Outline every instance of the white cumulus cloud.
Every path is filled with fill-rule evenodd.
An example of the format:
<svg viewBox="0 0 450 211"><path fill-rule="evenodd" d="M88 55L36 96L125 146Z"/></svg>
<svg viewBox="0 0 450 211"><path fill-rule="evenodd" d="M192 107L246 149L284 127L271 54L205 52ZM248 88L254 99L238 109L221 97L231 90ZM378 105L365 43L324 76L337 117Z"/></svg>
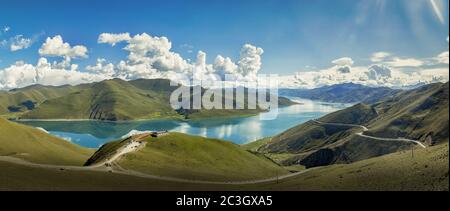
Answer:
<svg viewBox="0 0 450 211"><path fill-rule="evenodd" d="M57 35L52 38L48 37L45 42L41 47L39 50L39 54L42 56L55 56L73 58L85 58L87 57L87 53L88 51L86 47L81 45L78 45L71 47L69 43L65 43L60 35Z"/></svg>
<svg viewBox="0 0 450 211"><path fill-rule="evenodd" d="M367 74L369 80L375 80L375 81L379 80L383 78L391 78L392 74L392 72L390 68L386 66L382 65L373 65L369 67Z"/></svg>
<svg viewBox="0 0 450 211"><path fill-rule="evenodd" d="M238 68L238 66L228 57L224 58L223 56L219 55L215 59L213 67L216 71L216 73L222 77L227 74L234 74L237 72Z"/></svg>
<svg viewBox="0 0 450 211"><path fill-rule="evenodd" d="M231 74L236 81L255 81L262 65L262 56L264 52L262 48L249 44L243 45L236 62L231 58L220 55L216 56L212 64L207 62L207 53L199 50L195 61L186 59L172 50L172 42L166 37L152 36L146 33L138 34L132 36L128 33L113 34L109 33L101 33L98 38L99 43L109 44L113 46L122 41L126 46L122 49L128 52L128 56L117 63L110 62L100 57L95 64L86 66L87 72L80 71L78 65L71 63L73 58L87 58L87 48L81 45L73 46L65 42L60 35L48 38L38 51L41 56L54 56L63 57L62 61L50 63L46 58L40 58L36 65L19 62L0 70L0 90L27 86L33 84L55 85L87 83L112 78L120 78L126 80L144 78L151 79L155 78L180 79L180 73L186 74L191 79L206 79L214 81L224 79L224 75ZM355 66L352 58L344 57L332 61L331 67L316 71L301 71L291 75L283 76L279 79L280 87L311 88L342 83L357 83L372 86L381 86L400 87L414 85L420 83L444 82L448 80L448 67L442 64L448 64L448 50L435 57L424 59L407 58L394 56L386 52L378 52L373 54L370 59L375 65L361 66ZM28 42L23 41L23 47Z"/></svg>
<svg viewBox="0 0 450 211"><path fill-rule="evenodd" d="M63 69L50 63L44 58L40 58L36 65L28 64L20 61L4 69L0 69L0 90L10 89L23 87L35 84L52 85L56 86L69 84L71 85L75 85L83 83L87 83L104 80L103 76L96 74L84 73L77 70L78 65L71 65L69 69Z"/></svg>
<svg viewBox="0 0 450 211"><path fill-rule="evenodd" d="M298 72L292 75L282 76L279 80L279 87L298 88L314 88L344 83L355 83L370 86L385 86L398 88L412 86L418 84L425 84L437 82L447 82L449 78L448 67L438 68L431 68L422 65L423 61L419 64L415 64L412 60L398 61L395 66L391 66L383 64L378 64L367 66L353 66L350 72L343 73L341 68L347 66L336 66L316 71L305 71ZM406 66L416 66L417 70L413 72L405 72L403 68ZM338 63L341 65L347 65L350 63Z"/></svg>
<svg viewBox="0 0 450 211"><path fill-rule="evenodd" d="M128 42L128 45L124 49L130 52L128 57L128 61L131 65L140 64L146 64L153 69L160 71L171 71L182 72L189 68L188 62L182 58L179 54L171 51L172 43L165 37L153 37L145 33L144 33L133 36Z"/></svg>
<svg viewBox="0 0 450 211"><path fill-rule="evenodd" d="M172 42L166 37L162 37L152 36L146 33L139 34L132 36L127 33L113 34L103 33L98 37L99 43L108 43L113 45L119 42L126 42L127 44L123 49L129 52L127 59L119 62L114 68L115 73L114 76L126 79L147 78L153 78L159 76L168 77L178 73L190 74L192 78L200 79L204 77L215 80L219 80L219 77L223 79L223 74L235 74L236 78L245 79L255 78L262 65L261 56L264 52L263 49L249 44L244 45L241 50L238 62L234 63L231 58L218 55L213 64L208 64L206 60L207 53L199 51L195 62L185 59L179 54L172 51ZM98 63L95 67L89 66L89 70L105 68Z"/></svg>
<svg viewBox="0 0 450 211"><path fill-rule="evenodd" d="M16 51L28 48L33 44L32 39L24 38L23 35L17 35L11 39L10 50L12 51Z"/></svg>
<svg viewBox="0 0 450 211"><path fill-rule="evenodd" d="M91 65L86 66L86 70L87 70L93 73L102 75L108 78L114 77L115 75L116 74L114 65L111 63L106 63L106 60L102 58L98 58L100 59L97 59L97 62L95 66L89 66Z"/></svg>
<svg viewBox="0 0 450 211"><path fill-rule="evenodd" d="M125 41L129 41L131 38L129 33L121 33L117 34L107 33L103 33L99 35L98 39L98 43L107 43L113 45L111 46L115 46L117 43Z"/></svg>
<svg viewBox="0 0 450 211"><path fill-rule="evenodd" d="M442 64L449 64L449 51L445 51L447 52L444 52L440 54L434 59L438 60L436 61Z"/></svg>
<svg viewBox="0 0 450 211"><path fill-rule="evenodd" d="M261 68L262 63L261 59L261 55L264 53L264 50L255 46L249 44L245 44L242 48L240 52L240 58L238 62L238 66L241 74L244 76L250 75L251 76L255 76Z"/></svg>

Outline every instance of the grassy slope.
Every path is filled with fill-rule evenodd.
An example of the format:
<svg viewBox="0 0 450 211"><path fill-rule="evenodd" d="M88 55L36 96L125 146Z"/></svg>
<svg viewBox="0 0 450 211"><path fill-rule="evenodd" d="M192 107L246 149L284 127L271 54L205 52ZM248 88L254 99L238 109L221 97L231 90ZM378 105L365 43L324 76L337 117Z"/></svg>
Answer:
<svg viewBox="0 0 450 211"><path fill-rule="evenodd" d="M171 86L169 80L159 79L140 79L132 81L125 81L118 79L114 79L96 83L74 86L53 87L37 85L27 88L20 89L10 92L4 92L0 93L0 115L7 117L17 117L25 119L87 119L110 120L133 120L152 119L175 118L182 118L186 114L181 115L172 109L169 103L170 96L173 91L179 87ZM231 117L256 115L264 111L261 109L232 109L234 110L214 109L210 110L202 109L200 110L192 110L187 113L185 117L191 119L196 119L216 117ZM36 108L29 111L20 103L30 100L37 103ZM279 97L279 106L286 106L295 104L286 98ZM9 112L7 108L11 106L20 108L20 112ZM202 88L202 92L207 91Z"/></svg>
<svg viewBox="0 0 450 211"><path fill-rule="evenodd" d="M165 101L163 95L152 91L139 89L127 82L117 79L99 82L91 87L93 88L77 92L58 98L46 101L38 108L22 116L23 118L38 119L91 119L114 120L148 119L174 117L178 116Z"/></svg>
<svg viewBox="0 0 450 211"><path fill-rule="evenodd" d="M215 109L209 110L204 109L199 112L192 115L190 117L194 119L207 118L211 118L211 116L216 117L235 117L252 116L260 114L262 112L267 112L267 110L264 110L258 107L256 108L258 109L235 109L231 110L223 109L219 110ZM285 107L298 104L298 103L292 101L287 98L283 97L278 97L278 107ZM246 103L242 103L246 106L249 105ZM246 97L245 102L247 102L247 98Z"/></svg>
<svg viewBox="0 0 450 211"><path fill-rule="evenodd" d="M293 128L286 131L274 137L271 142L264 146L259 149L263 152L274 153L302 153L307 152L312 150L316 150L327 145L332 144L338 141L343 137L347 136L352 133L352 128L340 126L319 125L311 121L305 123Z"/></svg>
<svg viewBox="0 0 450 211"><path fill-rule="evenodd" d="M342 110L331 113L319 119L319 120L323 122L340 123L351 124L364 125L371 120L377 117L377 112L372 106L364 104L357 104L353 106Z"/></svg>
<svg viewBox="0 0 450 211"><path fill-rule="evenodd" d="M316 150L327 145L332 144L347 136L352 134L354 132L353 127L341 126L320 125L310 121L294 127L274 137L270 143L260 149L265 152L276 153L301 153L313 150ZM370 106L362 104L357 104L357 105L329 114L319 119L321 122L342 123L362 124L376 117L376 113Z"/></svg>
<svg viewBox="0 0 450 211"><path fill-rule="evenodd" d="M329 114L319 120L324 122L357 124L366 125L370 130L365 134L381 137L404 137L420 140L428 144L439 143L443 140L448 139L448 84L439 84L425 86L414 90L404 91L395 96L385 99L374 105L359 104L343 110ZM286 131L274 137L271 142L261 148L261 151L271 153L301 153L286 159L283 163L286 165L295 164L307 159L302 165L311 165L352 162L397 151L411 147L409 143L397 142L376 141L351 135L361 129L342 126L319 125L312 122L308 122ZM427 141L427 137L432 137L432 141Z"/></svg>
<svg viewBox="0 0 450 211"><path fill-rule="evenodd" d="M430 144L438 143L448 139L449 117L449 83L443 84L438 83L425 86L414 90L406 91L390 99L375 105L380 114L378 118L369 123L370 131L368 134L385 137L395 137L397 136L420 140L424 142L430 142L426 140L428 135L433 138Z"/></svg>
<svg viewBox="0 0 450 211"><path fill-rule="evenodd" d="M110 142L101 146L86 162L83 166L88 166L93 164L102 162L107 161L108 158L112 156L116 153L118 149L122 147L131 141L131 137L129 137L122 140Z"/></svg>
<svg viewBox="0 0 450 211"><path fill-rule="evenodd" d="M273 190L445 190L449 191L449 179L448 175L449 169L449 147L448 142L426 149L417 149L414 153L413 159L411 151L404 151L345 165L335 165L319 168L299 176L284 180L278 184L269 184L253 186L254 189Z"/></svg>
<svg viewBox="0 0 450 211"><path fill-rule="evenodd" d="M59 87L43 86L36 85L34 86L28 87L7 92L0 92L0 115L5 116L13 116L18 114L12 113L8 111L8 107L11 106L20 107L22 113L28 110L23 106L21 104L26 101L31 101L37 103L37 106L45 101L45 100L60 97L79 90L83 89L84 85L74 86L63 86Z"/></svg>
<svg viewBox="0 0 450 211"><path fill-rule="evenodd" d="M272 137L268 137L266 138L262 138L262 139L251 142L244 145L241 145L241 148L245 149L245 150L257 152L260 147L263 146L268 143L272 140Z"/></svg>
<svg viewBox="0 0 450 211"><path fill-rule="evenodd" d="M345 165L335 165L314 169L304 174L279 181L248 185L212 185L177 183L126 176L103 172L64 171L35 168L7 163L0 161L0 190L170 190L174 191L187 190L212 190L216 191L225 190L445 190L449 190L448 165L448 142L426 149L420 149L414 152L414 159L409 151L396 153Z"/></svg>
<svg viewBox="0 0 450 211"><path fill-rule="evenodd" d="M146 147L137 152L128 154L121 158L118 164L123 168L134 170L150 174L173 177L201 180L239 180L261 178L267 178L286 173L284 169L276 165L270 160L255 155L242 149L238 146L230 142L187 135L179 133L172 133L156 138L149 137L144 141L147 141ZM100 161L104 154L108 154L105 150L112 147L105 146L104 151L100 150L95 155ZM112 142L113 145L120 146L121 144Z"/></svg>
<svg viewBox="0 0 450 211"><path fill-rule="evenodd" d="M287 160L293 157L297 156L297 154L287 153L269 153L265 152L260 148L271 142L272 138L273 137L268 137L243 145L240 146L241 148L256 154L259 154L264 156L272 160L277 163L283 163L283 161ZM293 165L289 166L283 166L285 169L290 170L303 170L304 168L303 166Z"/></svg>
<svg viewBox="0 0 450 211"><path fill-rule="evenodd" d="M281 164L288 166L301 164L306 166L324 164L356 161L361 157L369 157L368 155L374 156L367 146L373 146L378 144L373 142L367 143L359 141L359 145L354 144L344 146L356 146L359 148L350 149L351 150L359 151L359 153L348 153L345 151L337 153L329 152L324 156L322 151L315 154L317 150L329 147L338 146L349 139L347 138L358 130L354 128L346 126L321 125L311 121L305 123L292 128L274 137L264 145L259 147L258 151L264 153L269 157ZM346 123L355 122L362 123L376 117L376 112L370 106L362 104L358 104L349 108L329 114L319 119L321 122ZM324 162L322 161L327 157L336 157ZM308 162L301 162L308 157ZM386 152L382 150L378 150L377 153Z"/></svg>
<svg viewBox="0 0 450 211"><path fill-rule="evenodd" d="M187 118L192 119L199 119L215 117L229 117L246 116L250 116L259 114L263 110L257 109L259 110L254 110L242 109L243 110L236 109L230 110L218 109L212 109L210 110L204 109L200 110L191 110L189 115L186 116ZM137 79L139 80L129 81L132 85L144 90L150 90L157 91L163 93L166 98L164 100L165 102L169 102L169 98L171 94L174 90L178 88L177 86L170 86L170 81L162 79L147 80L143 79ZM293 102L285 98L280 98L280 105L282 106L293 105ZM223 91L223 97L222 102L224 103L226 97ZM206 92L206 89L201 89L202 94ZM236 100L232 99L234 105L236 102ZM244 102L241 103L245 104ZM192 95L191 98L192 101Z"/></svg>
<svg viewBox="0 0 450 211"><path fill-rule="evenodd" d="M11 190L15 191L22 190L48 190L52 191L71 190L97 191L101 190L105 191L112 190L131 190L135 191L142 190L190 190L195 188L195 186L172 182L166 182L159 180L154 180L103 172L83 171L72 171L68 170L62 171L54 169L48 169L36 168L15 164L0 161L0 169L2 170L0 174L0 191Z"/></svg>
<svg viewBox="0 0 450 211"><path fill-rule="evenodd" d="M61 139L57 138L37 129L8 121L4 119L0 118L0 156L12 156L21 158L32 162L50 164L73 165L82 165L88 157L92 155L93 150L83 148Z"/></svg>
<svg viewBox="0 0 450 211"><path fill-rule="evenodd" d="M240 117L253 116L269 110L262 109L258 106L254 109L248 109L248 93L252 91L248 89L244 89L245 96L244 101L240 101L234 98L230 99L235 107L238 104L243 105L243 109L206 109L204 108L200 110L196 110L192 109L184 111L184 114L187 119L202 119L214 117L224 117L229 118L236 117ZM278 96L278 107L284 107L299 104L287 98ZM223 90L222 93L222 107L225 108L225 102L227 102L227 96ZM201 91L202 95L208 90L202 89ZM269 92L267 95L267 99L269 99ZM191 94L191 103L193 98Z"/></svg>

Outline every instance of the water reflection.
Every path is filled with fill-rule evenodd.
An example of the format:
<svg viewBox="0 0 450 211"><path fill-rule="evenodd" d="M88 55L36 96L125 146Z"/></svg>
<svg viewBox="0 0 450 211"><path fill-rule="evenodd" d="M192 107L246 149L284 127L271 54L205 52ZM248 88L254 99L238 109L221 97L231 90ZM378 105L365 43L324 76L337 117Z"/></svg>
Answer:
<svg viewBox="0 0 450 211"><path fill-rule="evenodd" d="M116 140L133 130L141 130L139 131L151 130L164 131L162 130L174 131L207 137L229 140L235 143L240 144L250 142L265 137L276 135L294 126L312 119L320 117L328 113L350 106L349 104L339 104L325 103L295 98L292 99L302 104L281 108L279 110L278 118L271 120L266 120L259 118L261 116L233 118L219 118L187 121L165 120L117 122L79 121L65 121L61 122L41 121L30 121L21 123L37 127L41 127L55 135L66 139L80 145L87 147L96 148L109 141Z"/></svg>

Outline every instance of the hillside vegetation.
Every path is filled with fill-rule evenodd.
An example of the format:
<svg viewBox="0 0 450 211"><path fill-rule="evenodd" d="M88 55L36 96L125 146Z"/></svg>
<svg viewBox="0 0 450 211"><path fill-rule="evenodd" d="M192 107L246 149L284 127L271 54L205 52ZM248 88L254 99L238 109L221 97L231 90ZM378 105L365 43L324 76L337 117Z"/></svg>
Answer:
<svg viewBox="0 0 450 211"><path fill-rule="evenodd" d="M372 105L379 113L378 117L369 122L370 130L366 134L384 137L405 137L418 140L430 145L437 144L449 139L449 82L443 84L439 83L428 85L412 90L403 92L393 97L379 103Z"/></svg>
<svg viewBox="0 0 450 211"><path fill-rule="evenodd" d="M239 190L252 191L335 191L339 190L348 191L402 191L407 190L412 191L449 190L449 165L448 142L425 149L415 150L413 158L411 151L399 152L349 164L328 166L315 169L300 175L276 181L253 184L227 185L221 185L186 183L143 178L106 172L86 171L62 171L55 169L46 169L29 167L0 161L0 169L2 169L0 176L0 190L130 190L134 191L141 190L149 190L153 191L160 190L180 191L184 190L193 191L197 190L222 191L234 191Z"/></svg>
<svg viewBox="0 0 450 211"><path fill-rule="evenodd" d="M170 106L163 95L149 90L141 90L132 85L127 82L117 79L97 83L88 89L83 90L78 92L74 92L65 96L48 100L35 109L23 115L22 118L29 119L93 119L114 121L119 120L146 119L175 117L178 115Z"/></svg>
<svg viewBox="0 0 450 211"><path fill-rule="evenodd" d="M448 141L426 149L416 149L413 155L411 150L398 152L383 156L369 159L349 164L332 165L316 169L301 175L284 180L276 184L261 184L252 186L256 190L321 190L336 191L340 190L351 191L449 191L449 146Z"/></svg>
<svg viewBox="0 0 450 211"><path fill-rule="evenodd" d="M73 86L65 86L55 87L49 86L36 85L20 89L15 89L8 92L0 92L0 115L11 117L13 117L34 109L40 104L49 99L57 98L82 89L85 85Z"/></svg>
<svg viewBox="0 0 450 211"><path fill-rule="evenodd" d="M308 121L308 122L301 124L286 131L272 138L271 142L261 148L263 152L278 153L286 152L289 153L301 153L316 150L339 141L342 139L351 135L357 131L357 128L347 126L335 125L325 125L319 124L313 121ZM357 105L329 114L319 119L319 121L324 122L355 124L362 124L376 117L376 111L368 105L358 104Z"/></svg>
<svg viewBox="0 0 450 211"><path fill-rule="evenodd" d="M37 85L32 86L0 93L0 115L8 118L31 119L86 119L116 121L125 120L162 119L164 118L187 119L219 117L230 117L256 115L267 110L259 109L235 109L231 110L217 109L213 109L209 110L203 107L202 109L174 110L170 104L170 95L179 86L171 86L170 81L163 79L140 79L132 81L124 81L120 79L113 79L90 84L86 84L75 86L63 86L57 87ZM280 97L279 102L280 106L291 105L295 103L286 98ZM235 99L231 99L235 106L238 102L242 105L246 105L247 97L245 97L244 102L239 102ZM201 93L205 93L206 89L201 89ZM193 91L189 97L191 98L195 94Z"/></svg>
<svg viewBox="0 0 450 211"><path fill-rule="evenodd" d="M50 135L43 131L16 123L0 118L0 156L11 156L27 160L31 162L48 164L71 165L76 165L81 166L92 154L94 150L87 149Z"/></svg>
<svg viewBox="0 0 450 211"><path fill-rule="evenodd" d="M311 121L292 128L272 138L272 140L259 148L259 152L267 153L294 154L281 162L285 165L296 165L300 164L309 167L328 165L336 163L349 163L408 149L415 146L410 142L376 140L359 136L355 133L363 132L362 128L348 125L337 125L340 123L358 125L362 125L368 128L368 131L364 131L365 135L384 138L405 138L419 141L427 145L439 144L448 139L449 109L448 111L449 85L438 83L425 86L412 90L403 91L393 96L385 98L377 103L369 105L365 104L358 104L352 107L326 115L318 120L319 122ZM320 123L339 123L333 125Z"/></svg>
<svg viewBox="0 0 450 211"><path fill-rule="evenodd" d="M195 180L226 181L234 181L269 178L288 173L288 172L265 157L256 155L249 152L230 142L176 133L168 133L170 134L158 137L149 137L145 139L146 145L143 149L125 155L116 163L121 168L140 172L153 175ZM123 145L131 139L127 139L121 141L108 143L103 147L98 150L88 162L88 164L94 164L103 160L113 151Z"/></svg>

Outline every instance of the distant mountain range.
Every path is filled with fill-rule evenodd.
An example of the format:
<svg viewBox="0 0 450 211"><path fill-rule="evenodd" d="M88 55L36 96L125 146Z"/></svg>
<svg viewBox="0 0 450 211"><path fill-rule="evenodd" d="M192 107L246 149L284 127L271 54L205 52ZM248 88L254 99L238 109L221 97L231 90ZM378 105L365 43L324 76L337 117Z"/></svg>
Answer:
<svg viewBox="0 0 450 211"><path fill-rule="evenodd" d="M32 86L0 93L0 114L10 118L33 119L84 119L107 120L111 121L126 120L172 118L202 118L228 116L255 115L265 110L259 109L223 110L215 109L209 110L205 109L195 110L174 110L170 105L170 94L179 87L174 86L170 86L170 81L162 79L142 79L130 81L126 81L118 79L113 79L95 83L72 86L67 85L58 87L37 85ZM295 103L280 96L279 101L280 106L291 105ZM234 104L238 103L233 99ZM202 89L202 94L205 90L206 89Z"/></svg>
<svg viewBox="0 0 450 211"><path fill-rule="evenodd" d="M285 96L296 97L320 101L326 102L341 103L354 103L358 102L369 103L374 103L386 97L394 95L402 91L401 90L384 87L370 87L358 84L350 83L343 83L345 84L340 84L312 89L279 89L279 96Z"/></svg>
<svg viewBox="0 0 450 211"><path fill-rule="evenodd" d="M310 121L290 129L274 137L269 141L261 146L257 151L265 153L286 154L294 155L283 161L285 165L300 164L309 167L328 165L336 163L348 163L366 159L410 148L415 143L395 140L401 138L419 141L425 145L433 145L444 142L448 142L449 134L449 84L435 83L411 90L399 91L393 96L386 97L376 103L370 104L358 104L349 108L329 114L316 121ZM362 126L367 127L367 131L362 131ZM379 137L379 139L367 138L370 137ZM364 136L358 135L362 132Z"/></svg>

